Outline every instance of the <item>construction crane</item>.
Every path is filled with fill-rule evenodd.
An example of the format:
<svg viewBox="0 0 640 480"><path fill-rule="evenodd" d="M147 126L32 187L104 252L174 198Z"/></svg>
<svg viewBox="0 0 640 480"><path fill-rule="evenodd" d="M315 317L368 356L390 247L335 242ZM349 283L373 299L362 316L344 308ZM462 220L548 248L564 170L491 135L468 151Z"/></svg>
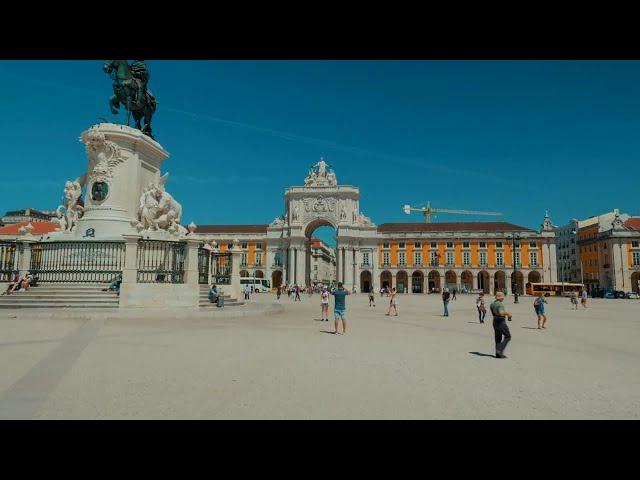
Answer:
<svg viewBox="0 0 640 480"><path fill-rule="evenodd" d="M404 205L403 209L406 214L410 214L412 210L415 211L422 212L425 216L426 223L431 223L431 214L442 213L460 214L477 215L481 215L500 216L503 214L499 212L488 212L476 211L464 210L442 209L431 208L430 202L427 202L426 207L416 208L412 207L408 204Z"/></svg>

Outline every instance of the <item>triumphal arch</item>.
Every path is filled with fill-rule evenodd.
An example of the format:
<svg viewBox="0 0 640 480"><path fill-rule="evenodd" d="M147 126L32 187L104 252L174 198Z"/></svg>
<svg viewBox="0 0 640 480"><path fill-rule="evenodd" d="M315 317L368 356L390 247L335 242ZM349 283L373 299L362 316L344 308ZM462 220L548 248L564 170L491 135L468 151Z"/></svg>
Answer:
<svg viewBox="0 0 640 480"><path fill-rule="evenodd" d="M310 285L311 236L317 227L324 226L333 227L336 231L336 280L352 286L356 281L357 273L362 265L375 265L376 239L377 226L360 210L360 190L355 186L338 184L335 172L321 159L311 170L304 181L304 185L291 187L285 191L285 213L270 224L267 231L268 266L271 272L281 272L283 282L304 285ZM371 279L376 278L375 272L371 271Z"/></svg>

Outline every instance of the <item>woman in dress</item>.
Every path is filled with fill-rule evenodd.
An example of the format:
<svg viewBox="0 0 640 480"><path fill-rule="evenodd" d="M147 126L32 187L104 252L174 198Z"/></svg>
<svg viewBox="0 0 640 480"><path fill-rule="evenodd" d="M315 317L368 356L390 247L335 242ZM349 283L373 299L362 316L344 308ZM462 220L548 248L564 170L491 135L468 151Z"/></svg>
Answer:
<svg viewBox="0 0 640 480"><path fill-rule="evenodd" d="M390 303L389 310L386 316L390 315L392 309L394 310L395 314L395 316L398 316L396 301L397 294L395 288L392 288L390 296Z"/></svg>
<svg viewBox="0 0 640 480"><path fill-rule="evenodd" d="M329 299L329 294L327 288L328 287L324 287L322 292L321 295L321 305L322 317L322 321L329 321L328 317Z"/></svg>
<svg viewBox="0 0 640 480"><path fill-rule="evenodd" d="M486 315L486 309L484 301L484 293L480 293L479 296L476 301L477 310L478 310L479 319L480 323L484 323L484 319Z"/></svg>

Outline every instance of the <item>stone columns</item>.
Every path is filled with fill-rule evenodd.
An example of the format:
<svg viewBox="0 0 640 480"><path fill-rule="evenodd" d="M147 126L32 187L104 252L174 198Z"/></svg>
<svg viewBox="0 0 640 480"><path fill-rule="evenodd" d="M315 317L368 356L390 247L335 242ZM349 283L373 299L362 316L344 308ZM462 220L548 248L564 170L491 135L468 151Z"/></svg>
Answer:
<svg viewBox="0 0 640 480"><path fill-rule="evenodd" d="M286 280L289 285L294 283L295 261L295 253L293 248L290 245L287 251L287 270L286 268L287 276L286 274L287 280Z"/></svg>
<svg viewBox="0 0 640 480"><path fill-rule="evenodd" d="M138 240L142 237L139 235L123 235L125 243L125 262L122 277L122 287L124 288L129 284L133 284L137 283L137 260Z"/></svg>
<svg viewBox="0 0 640 480"><path fill-rule="evenodd" d="M229 294L234 298L239 299L241 294L240 273L240 266L242 254L242 250L239 243L236 243L230 251L232 255L231 254L232 269L231 267L230 289Z"/></svg>
<svg viewBox="0 0 640 480"><path fill-rule="evenodd" d="M494 294L495 286L495 274L490 274L489 277L489 294L493 295Z"/></svg>
<svg viewBox="0 0 640 480"><path fill-rule="evenodd" d="M30 269L31 257L31 247L35 240L21 240L19 249L16 253L16 258L18 262L16 266L20 276L22 277Z"/></svg>
<svg viewBox="0 0 640 480"><path fill-rule="evenodd" d="M299 285L303 285L305 278L305 270L304 266L305 263L304 252L303 248L299 247L296 250L296 264L295 283Z"/></svg>
<svg viewBox="0 0 640 480"><path fill-rule="evenodd" d="M186 239L186 249L185 276L184 283L190 287L195 289L199 288L198 254L199 246L201 242L199 239L191 238Z"/></svg>

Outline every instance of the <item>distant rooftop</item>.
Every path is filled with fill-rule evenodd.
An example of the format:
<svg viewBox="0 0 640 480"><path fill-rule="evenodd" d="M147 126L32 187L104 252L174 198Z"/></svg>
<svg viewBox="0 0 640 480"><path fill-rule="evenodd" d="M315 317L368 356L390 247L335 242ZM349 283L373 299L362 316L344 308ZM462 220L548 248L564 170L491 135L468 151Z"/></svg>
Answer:
<svg viewBox="0 0 640 480"><path fill-rule="evenodd" d="M499 232L522 231L534 231L534 230L507 222L438 222L434 223L388 223L382 224L377 227L378 232L382 233L401 232Z"/></svg>
<svg viewBox="0 0 640 480"><path fill-rule="evenodd" d="M200 234L205 233L211 233L222 234L226 233L230 234L241 233L255 233L266 234L268 226L267 224L253 224L249 225L243 224L245 225L198 225L195 232Z"/></svg>

